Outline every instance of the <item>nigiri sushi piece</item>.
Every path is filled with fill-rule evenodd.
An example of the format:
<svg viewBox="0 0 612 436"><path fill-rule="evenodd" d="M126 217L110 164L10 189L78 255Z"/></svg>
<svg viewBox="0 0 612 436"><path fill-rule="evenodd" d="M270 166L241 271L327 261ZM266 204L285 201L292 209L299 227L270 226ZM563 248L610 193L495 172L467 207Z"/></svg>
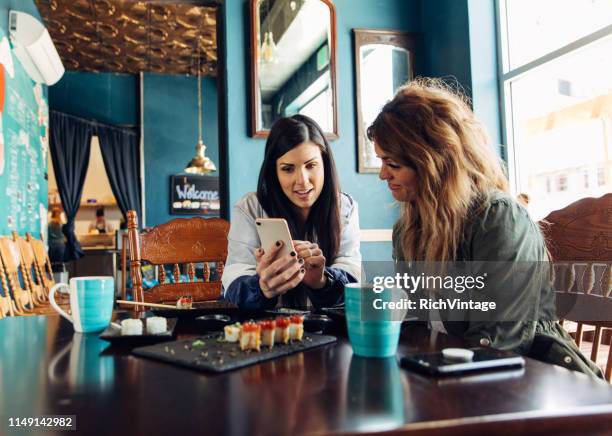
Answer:
<svg viewBox="0 0 612 436"><path fill-rule="evenodd" d="M239 322L229 325L224 326L225 340L227 342L238 342L240 339L241 334L242 326Z"/></svg>
<svg viewBox="0 0 612 436"><path fill-rule="evenodd" d="M259 323L261 327L261 331L262 333L261 337L262 341L262 345L272 348L274 344L275 333L276 323L274 320L264 320Z"/></svg>
<svg viewBox="0 0 612 436"><path fill-rule="evenodd" d="M146 319L146 332L149 334L158 334L163 333L167 331L167 319L163 317L150 317Z"/></svg>
<svg viewBox="0 0 612 436"><path fill-rule="evenodd" d="M280 343L287 344L289 341L289 326L290 322L289 318L285 317L277 317L275 321L276 326L275 327L275 335L274 339L276 343Z"/></svg>
<svg viewBox="0 0 612 436"><path fill-rule="evenodd" d="M141 319L125 319L121 321L121 336L128 335L142 335L143 329L143 325Z"/></svg>
<svg viewBox="0 0 612 436"><path fill-rule="evenodd" d="M240 336L240 347L243 351L252 349L260 351L261 339L261 326L254 322L247 322L242 325L242 332Z"/></svg>
<svg viewBox="0 0 612 436"><path fill-rule="evenodd" d="M304 317L300 315L292 315L290 318L289 331L289 335L291 340L300 341L302 340L304 330L303 323Z"/></svg>

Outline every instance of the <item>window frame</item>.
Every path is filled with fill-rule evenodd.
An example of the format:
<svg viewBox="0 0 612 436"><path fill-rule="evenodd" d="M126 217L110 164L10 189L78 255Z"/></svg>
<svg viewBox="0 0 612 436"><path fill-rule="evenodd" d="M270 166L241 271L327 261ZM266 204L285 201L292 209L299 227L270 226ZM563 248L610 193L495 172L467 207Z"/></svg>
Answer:
<svg viewBox="0 0 612 436"><path fill-rule="evenodd" d="M508 17L506 11L506 5L509 0L495 0L495 5L498 60L498 87L500 99L500 116L502 140L506 145L507 155L506 153L509 182L511 190L518 194L521 174L517 167L520 152L516 146L514 139L514 129L513 110L511 86L512 82L531 72L538 70L563 57L574 53L592 44L612 35L612 24L600 29L541 56L514 69L510 69L508 35Z"/></svg>

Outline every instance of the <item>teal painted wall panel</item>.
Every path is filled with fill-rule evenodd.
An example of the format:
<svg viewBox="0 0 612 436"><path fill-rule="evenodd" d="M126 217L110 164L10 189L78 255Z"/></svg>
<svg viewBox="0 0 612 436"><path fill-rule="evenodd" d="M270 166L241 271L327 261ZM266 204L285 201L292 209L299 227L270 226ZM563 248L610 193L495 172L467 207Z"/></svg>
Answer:
<svg viewBox="0 0 612 436"><path fill-rule="evenodd" d="M197 81L196 77L144 74L143 96L145 174L146 226L154 226L179 216L169 214L169 187L171 175L181 173L194 154L197 141ZM207 147L206 154L219 168L217 84L216 78L202 78L203 119L203 141Z"/></svg>
<svg viewBox="0 0 612 436"><path fill-rule="evenodd" d="M422 74L426 76L454 78L472 100L475 115L485 124L491 139L492 145L504 158L503 145L500 149L501 135L497 57L497 32L495 20L495 0L422 0L421 10L423 39Z"/></svg>
<svg viewBox="0 0 612 436"><path fill-rule="evenodd" d="M46 231L48 185L46 180L48 145L48 105L46 99L46 86L34 84L15 56L11 54L11 60L2 65L4 76L4 105L0 114L0 235L6 235L15 230L21 235L30 232L38 237ZM8 10L13 9L26 12L41 19L32 1L0 1L0 40L8 35Z"/></svg>
<svg viewBox="0 0 612 436"><path fill-rule="evenodd" d="M49 101L52 109L88 119L93 119L106 124L136 126L140 125L139 112L139 79L138 75L108 73L94 73L67 71L59 82L49 88Z"/></svg>
<svg viewBox="0 0 612 436"><path fill-rule="evenodd" d="M477 117L483 121L487 127L492 143L503 158L507 158L505 147L501 146L501 133L500 102L498 76L497 37L495 0L468 0L469 31L471 68L473 109Z"/></svg>
<svg viewBox="0 0 612 436"><path fill-rule="evenodd" d="M391 260L392 244L391 242L362 242L360 248L363 259L367 261L385 261L387 262Z"/></svg>
<svg viewBox="0 0 612 436"><path fill-rule="evenodd" d="M469 29L467 0L422 0L421 13L421 23L423 35L422 76L443 77L450 76L455 78L464 87L467 94L471 96L471 75Z"/></svg>
<svg viewBox="0 0 612 436"><path fill-rule="evenodd" d="M385 184L379 180L376 174L357 174L355 118L354 68L352 28L370 28L391 29L416 32L420 30L421 3L417 0L336 0L335 4L337 19L337 70L339 139L331 142L336 161L342 187L358 201L360 208L360 228L390 228L398 217L398 211ZM226 23L227 81L227 124L229 201L232 206L243 194L256 189L257 178L263 155L265 140L249 138L248 133L249 108L246 103L249 95L248 42L248 18L245 0L226 0L223 17ZM387 260L391 258L390 244L386 243L364 244L364 259Z"/></svg>

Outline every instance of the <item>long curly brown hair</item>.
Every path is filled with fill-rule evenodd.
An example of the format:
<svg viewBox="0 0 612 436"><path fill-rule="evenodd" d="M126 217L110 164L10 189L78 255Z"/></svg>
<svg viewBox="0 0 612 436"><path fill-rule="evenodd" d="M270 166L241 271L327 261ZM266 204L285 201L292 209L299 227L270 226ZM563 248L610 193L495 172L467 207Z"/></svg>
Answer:
<svg viewBox="0 0 612 436"><path fill-rule="evenodd" d="M508 183L500 159L491 147L484 127L476 118L470 107L468 98L438 79L418 78L399 89L393 99L385 105L368 130L368 137L399 164L409 166L416 171L418 183L417 195L414 201L402 203L402 212L396 228L399 232L404 260L451 261L456 259L458 246L461 242L464 227L471 213L475 213L494 190L508 192Z"/></svg>

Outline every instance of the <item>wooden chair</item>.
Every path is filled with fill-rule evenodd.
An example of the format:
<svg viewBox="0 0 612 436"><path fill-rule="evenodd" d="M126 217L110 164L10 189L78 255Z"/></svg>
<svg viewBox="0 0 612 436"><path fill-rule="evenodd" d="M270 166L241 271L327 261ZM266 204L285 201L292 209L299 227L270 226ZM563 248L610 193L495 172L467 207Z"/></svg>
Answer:
<svg viewBox="0 0 612 436"><path fill-rule="evenodd" d="M13 300L11 298L6 273L2 262L0 260L0 281L1 285L0 300L0 320L8 315L13 317L15 314L15 308Z"/></svg>
<svg viewBox="0 0 612 436"><path fill-rule="evenodd" d="M556 292L557 312L560 319L577 322L576 341L579 346L582 339L584 325L594 326L593 346L591 352L591 360L596 361L603 335L606 329L612 328L612 194L607 194L599 198L585 198L571 204L563 209L550 213L540 224L546 239L547 245L553 261L554 287ZM604 375L609 382L612 377L612 346L611 344Z"/></svg>
<svg viewBox="0 0 612 436"><path fill-rule="evenodd" d="M35 259L34 251L30 243L13 231L12 234L13 240L18 246L21 256L21 260L22 270L26 284L26 287L30 290L35 307L45 305L48 301L45 290Z"/></svg>
<svg viewBox="0 0 612 436"><path fill-rule="evenodd" d="M16 315L23 315L34 310L34 304L30 290L27 287L27 283L25 279L25 272L22 270L22 276L24 280L24 288L19 280L19 269L22 268L21 258L18 246L13 240L7 237L0 237L0 255L8 285L5 287L3 282L3 287L10 290L15 305L14 310Z"/></svg>
<svg viewBox="0 0 612 436"><path fill-rule="evenodd" d="M197 217L191 218L179 218L138 233L138 218L135 211L131 210L127 213L130 266L134 300L154 303L167 302L175 303L181 295L191 295L194 301L207 301L216 300L221 294L221 278L227 253L229 222L219 218L206 219ZM141 267L144 260L157 267L159 284L143 292ZM203 281L196 278L195 264L202 262L204 267ZM188 281L182 283L179 264L187 264ZM175 283L168 283L164 265L173 265L172 274ZM217 281L210 281L211 272L209 262L216 262Z"/></svg>
<svg viewBox="0 0 612 436"><path fill-rule="evenodd" d="M50 259L44 245L43 241L33 238L30 233L26 233L26 241L28 241L32 247L34 253L35 261L39 276L44 287L46 296L47 296L51 288L56 284L54 278Z"/></svg>
<svg viewBox="0 0 612 436"><path fill-rule="evenodd" d="M128 260L127 262L129 244L128 233L123 233L121 236L121 291L122 299L125 300L127 299L127 282Z"/></svg>

